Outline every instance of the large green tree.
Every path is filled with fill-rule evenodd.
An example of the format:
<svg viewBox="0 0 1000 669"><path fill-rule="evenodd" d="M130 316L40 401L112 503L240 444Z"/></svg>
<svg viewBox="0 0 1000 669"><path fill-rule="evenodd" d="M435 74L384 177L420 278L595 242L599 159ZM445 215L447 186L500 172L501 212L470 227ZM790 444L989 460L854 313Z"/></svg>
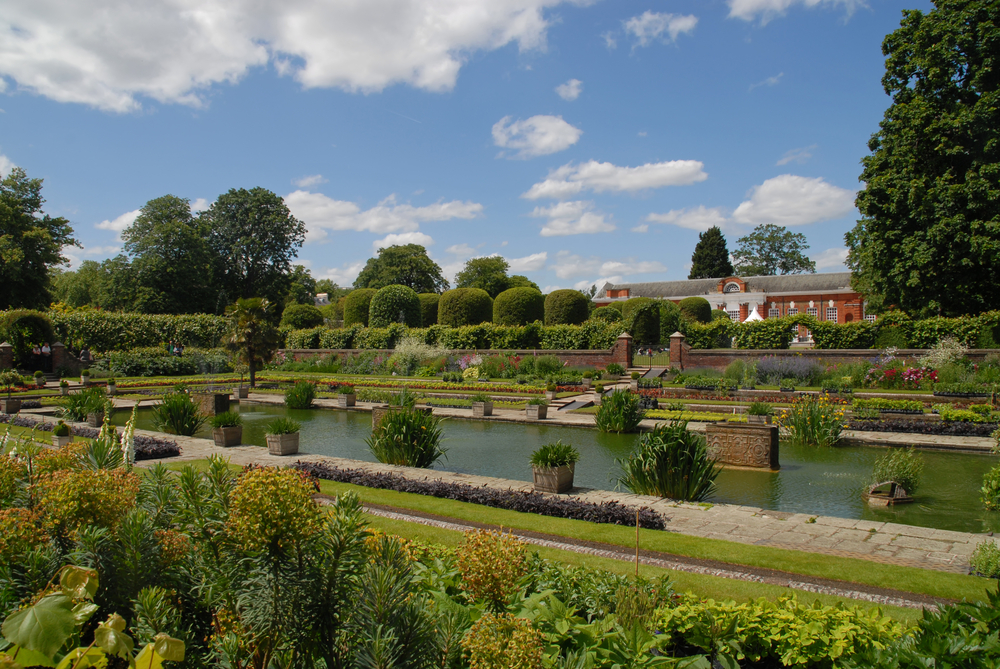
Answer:
<svg viewBox="0 0 1000 669"><path fill-rule="evenodd" d="M737 240L738 246L733 255L735 273L744 276L762 276L784 274L815 273L815 263L802 253L809 248L804 234L790 232L784 227L771 224L758 225L749 235Z"/></svg>
<svg viewBox="0 0 1000 669"><path fill-rule="evenodd" d="M734 269L729 256L726 240L719 227L714 226L699 234L699 239L692 256L692 265L688 279L717 278L728 277L734 275Z"/></svg>
<svg viewBox="0 0 1000 669"><path fill-rule="evenodd" d="M247 364L251 388L255 387L256 372L272 359L278 348L280 339L277 329L273 324L275 317L273 305L265 298L247 298L238 300L226 310L231 323L225 345L242 363Z"/></svg>
<svg viewBox="0 0 1000 669"><path fill-rule="evenodd" d="M508 275L509 264L503 257L497 256L471 258L467 261L464 268L456 274L456 288L479 288L486 291L493 298L511 287Z"/></svg>
<svg viewBox="0 0 1000 669"><path fill-rule="evenodd" d="M0 309L15 308L46 308L51 301L50 286L50 269L66 263L62 250L66 245L78 245L69 222L63 218L54 218L42 212L43 199L41 195L42 179L30 179L22 168L15 167L0 182Z"/></svg>
<svg viewBox="0 0 1000 669"><path fill-rule="evenodd" d="M428 256L425 247L415 244L389 246L379 250L376 257L370 258L354 282L354 287L379 289L389 285L404 285L419 293L441 293L449 288L448 281L443 277L441 268Z"/></svg>
<svg viewBox="0 0 1000 669"><path fill-rule="evenodd" d="M98 304L98 298L102 279L101 264L92 260L86 260L74 271L66 271L56 268L51 269L50 276L52 287L52 296L54 301L61 302L73 307L79 307Z"/></svg>
<svg viewBox="0 0 1000 669"><path fill-rule="evenodd" d="M200 217L209 230L209 245L215 256L215 282L226 294L229 300L261 296L279 304L286 296L290 285L291 263L305 239L305 225L291 214L281 197L266 189L258 187L250 190L232 189L218 198Z"/></svg>
<svg viewBox="0 0 1000 669"><path fill-rule="evenodd" d="M292 272L289 276L289 289L285 301L286 305L294 304L311 305L315 303L314 296L319 292L323 292L317 290L317 282L312 276L308 268L302 265L295 265Z"/></svg>
<svg viewBox="0 0 1000 669"><path fill-rule="evenodd" d="M892 100L876 133L869 140L870 155L864 158L860 180L865 184L855 200L862 217L846 238L849 254L847 263L854 273L854 286L868 299L870 308L877 311L894 305L915 315L960 315L1000 308L1000 296L994 283L1000 261L1000 0L936 0L932 11L904 10L900 28L885 38L882 48L887 61L882 86Z"/></svg>

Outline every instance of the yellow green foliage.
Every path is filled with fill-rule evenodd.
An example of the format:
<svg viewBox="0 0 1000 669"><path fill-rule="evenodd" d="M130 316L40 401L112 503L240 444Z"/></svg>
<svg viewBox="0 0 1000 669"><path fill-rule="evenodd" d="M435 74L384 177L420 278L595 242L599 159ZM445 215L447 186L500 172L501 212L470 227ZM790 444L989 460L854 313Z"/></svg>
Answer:
<svg viewBox="0 0 1000 669"><path fill-rule="evenodd" d="M58 449L44 449L34 456L34 469L35 475L47 474L62 470L74 469L78 467L80 458L88 447L87 441L74 441Z"/></svg>
<svg viewBox="0 0 1000 669"><path fill-rule="evenodd" d="M39 507L49 523L58 534L71 533L84 526L91 525L113 529L135 504L140 482L139 477L134 473L119 469L115 470L61 470L41 475L34 486Z"/></svg>
<svg viewBox="0 0 1000 669"><path fill-rule="evenodd" d="M17 490L17 481L25 476L25 467L23 463L16 459L5 455L0 455L0 508L9 505Z"/></svg>
<svg viewBox="0 0 1000 669"><path fill-rule="evenodd" d="M8 563L28 550L45 542L48 537L41 525L40 519L37 513L24 509L12 509L0 510L0 562Z"/></svg>
<svg viewBox="0 0 1000 669"><path fill-rule="evenodd" d="M479 618L462 640L461 644L470 663L470 669L540 669L543 665L543 651L542 634L533 628L529 620L516 617L508 613L497 615L488 612Z"/></svg>
<svg viewBox="0 0 1000 669"><path fill-rule="evenodd" d="M466 533L462 542L457 550L457 563L462 576L462 587L474 601L486 601L500 610L518 590L518 581L526 572L526 552L523 542L511 534L497 531L475 530Z"/></svg>
<svg viewBox="0 0 1000 669"><path fill-rule="evenodd" d="M264 467L243 472L231 496L228 528L230 535L245 549L256 550L272 547L286 548L313 536L321 527L321 514L318 504L311 499L314 489L312 482L295 470Z"/></svg>

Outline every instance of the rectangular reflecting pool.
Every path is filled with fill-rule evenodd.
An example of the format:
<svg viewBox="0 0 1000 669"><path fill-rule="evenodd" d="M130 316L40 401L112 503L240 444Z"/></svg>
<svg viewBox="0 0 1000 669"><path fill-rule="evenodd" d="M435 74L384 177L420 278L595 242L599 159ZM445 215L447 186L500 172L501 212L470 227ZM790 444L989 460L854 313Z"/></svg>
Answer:
<svg viewBox="0 0 1000 669"><path fill-rule="evenodd" d="M985 511L978 499L983 475L998 462L996 456L934 451L922 451L925 466L915 503L891 509L872 509L862 500L861 493L870 476L875 459L886 451L872 447L794 448L783 442L780 451L781 471L775 472L725 469L717 479L717 495L710 501L744 505L779 511L893 522L958 531L981 532L1000 530L1000 513ZM575 445L582 457L576 468L576 486L613 490L620 472L614 459L627 457L638 440L638 435L601 434L597 430L540 424L517 424L491 421L445 420L442 425L447 456L436 469L526 481L531 481L530 454L541 445L559 440ZM287 416L302 423L300 451L374 462L365 442L371 431L371 419L368 413L316 409L292 411L280 406L244 404L238 408L244 420L244 444L265 446L265 424L276 417ZM138 428L152 430L149 409L140 410ZM128 416L119 412L114 421L122 425ZM211 439L209 426L197 435Z"/></svg>

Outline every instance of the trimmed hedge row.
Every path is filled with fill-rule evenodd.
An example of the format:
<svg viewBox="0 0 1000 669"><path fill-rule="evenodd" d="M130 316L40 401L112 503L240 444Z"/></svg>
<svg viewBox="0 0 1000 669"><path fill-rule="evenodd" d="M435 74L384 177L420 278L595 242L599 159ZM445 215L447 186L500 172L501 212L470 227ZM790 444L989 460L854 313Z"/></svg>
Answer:
<svg viewBox="0 0 1000 669"><path fill-rule="evenodd" d="M186 346L213 348L222 345L228 323L225 317L207 314L179 315L157 315L95 311L78 311L70 313L50 312L57 339L74 350L79 350L85 346L94 351L122 350L141 347L154 347L168 341L178 341Z"/></svg>

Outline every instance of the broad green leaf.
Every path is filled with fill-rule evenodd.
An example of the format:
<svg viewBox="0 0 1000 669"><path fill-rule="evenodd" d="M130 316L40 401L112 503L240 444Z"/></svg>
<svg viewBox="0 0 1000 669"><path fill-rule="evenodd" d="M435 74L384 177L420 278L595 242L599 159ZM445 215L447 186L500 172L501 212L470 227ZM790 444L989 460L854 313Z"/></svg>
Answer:
<svg viewBox="0 0 1000 669"><path fill-rule="evenodd" d="M163 658L154 649L155 644L151 643L144 646L135 659L135 664L137 669L163 669Z"/></svg>
<svg viewBox="0 0 1000 669"><path fill-rule="evenodd" d="M111 614L107 621L99 625L94 634L94 643L109 654L132 660L132 654L134 642L124 631L126 625L124 619L117 614Z"/></svg>
<svg viewBox="0 0 1000 669"><path fill-rule="evenodd" d="M98 588L98 575L97 571L70 565L64 568L60 577L60 585L65 595L74 599L92 599Z"/></svg>
<svg viewBox="0 0 1000 669"><path fill-rule="evenodd" d="M38 651L51 659L72 634L76 627L70 598L60 594L52 594L44 597L32 606L17 612L7 617L2 626L3 636L8 640L26 649Z"/></svg>
<svg viewBox="0 0 1000 669"><path fill-rule="evenodd" d="M72 609L72 611L75 621L78 626L80 626L87 622L99 608L99 606L90 602L81 602Z"/></svg>
<svg viewBox="0 0 1000 669"><path fill-rule="evenodd" d="M103 650L96 648L85 648L81 647L75 649L65 656L56 669L86 669L94 667L101 667L106 666L107 660L107 655Z"/></svg>
<svg viewBox="0 0 1000 669"><path fill-rule="evenodd" d="M0 669L14 669L14 667L28 667L39 666L52 667L56 664L50 659L38 651L33 651L22 648L15 645L0 654ZM12 664L3 664L5 656Z"/></svg>
<svg viewBox="0 0 1000 669"><path fill-rule="evenodd" d="M184 642L161 633L154 638L155 652L166 661L171 661L180 662L184 660L185 654L185 646Z"/></svg>

